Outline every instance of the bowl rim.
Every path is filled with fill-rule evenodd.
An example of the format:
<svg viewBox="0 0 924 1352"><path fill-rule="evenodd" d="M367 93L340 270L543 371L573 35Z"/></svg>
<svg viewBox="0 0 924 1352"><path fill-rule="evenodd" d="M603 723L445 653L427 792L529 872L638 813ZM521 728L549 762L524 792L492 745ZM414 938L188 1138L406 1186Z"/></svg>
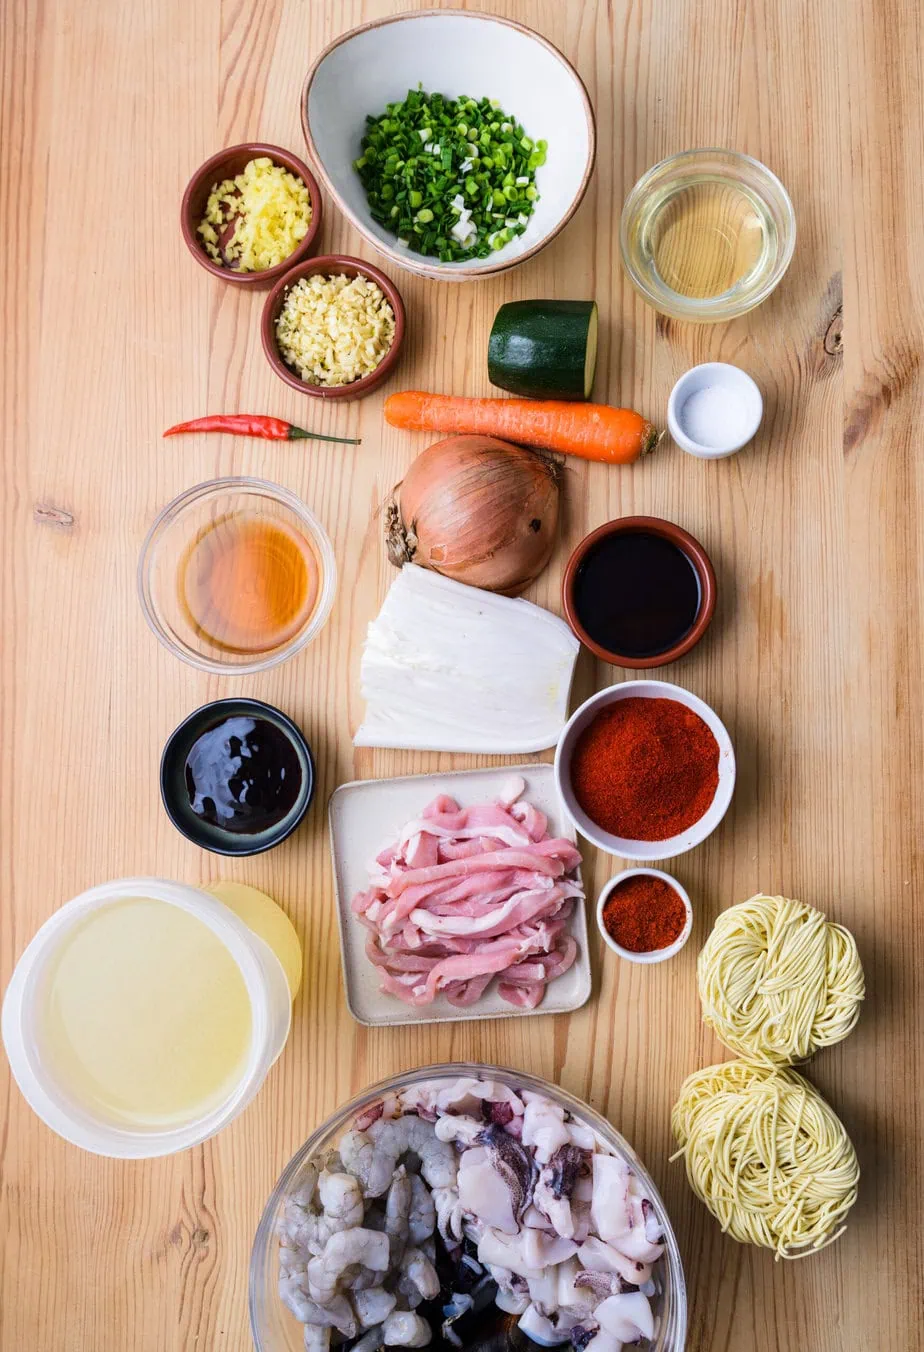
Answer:
<svg viewBox="0 0 924 1352"><path fill-rule="evenodd" d="M676 955L685 945L692 931L693 913L692 904L686 890L675 877L662 870L644 865L622 870L611 877L600 890L595 907L595 913L598 930L608 947L621 958L639 965L653 965L664 961ZM678 938L664 948L639 952L627 949L617 943L607 931L603 919L603 909L606 901L618 885L629 878L640 875L655 877L665 882L679 894L684 904L686 919Z"/></svg>
<svg viewBox="0 0 924 1352"><path fill-rule="evenodd" d="M640 863L676 858L703 843L718 827L726 815L734 794L736 779L736 761L733 742L724 723L712 707L698 696L678 685L650 677L615 683L593 694L574 711L562 731L555 749L554 764L555 777L563 810L581 835L606 854ZM638 693L644 698L666 698L676 700L697 713L709 726L719 745L720 773L715 795L707 811L685 831L673 837L656 841L635 841L611 835L597 826L580 810L565 772L566 746L569 765L574 727L590 709L597 709ZM653 694L639 687L658 686L658 694ZM723 777L722 764L723 754L726 758Z"/></svg>
<svg viewBox="0 0 924 1352"><path fill-rule="evenodd" d="M248 1306L251 1334L257 1352L270 1352L258 1324L258 1311L262 1294L260 1287L267 1247L277 1239L275 1223L277 1209L307 1159L321 1148L328 1137L345 1126L353 1115L376 1098L420 1080L478 1076L527 1085L540 1092L552 1091L569 1111L585 1116L595 1131L624 1157L645 1183L664 1223L665 1249L664 1257L665 1275L670 1274L674 1325L672 1342L666 1352L684 1347L688 1317L686 1281L682 1257L673 1224L661 1194L648 1168L631 1144L613 1124L587 1100L581 1099L559 1084L529 1072L490 1062L473 1060L432 1063L398 1072L375 1081L334 1108L313 1130L290 1158L278 1177L262 1211L251 1249L248 1278Z"/></svg>
<svg viewBox="0 0 924 1352"><path fill-rule="evenodd" d="M404 339L406 328L406 312L402 296L394 282L379 268L355 256L344 254L326 254L303 260L279 278L266 298L261 315L260 328L262 347L268 363L278 377L300 393L320 399L348 401L372 392L388 378L397 361ZM344 272L352 269L352 276L361 275L376 283L391 305L395 321L395 331L390 347L374 370L359 379L340 386L322 386L309 384L296 374L283 359L276 340L275 323L288 289L304 277L326 273Z"/></svg>
<svg viewBox="0 0 924 1352"><path fill-rule="evenodd" d="M231 284L260 288L270 285L292 267L309 256L319 233L323 211L323 200L317 179L307 164L292 152L274 144L259 142L244 142L216 152L201 164L190 177L181 199L180 214L181 231L187 247L199 264L214 277ZM258 272L244 273L220 266L208 257L198 241L192 218L191 199L205 178L214 176L230 156L247 153L251 158L265 156L302 178L309 192L312 214L307 233L292 252L280 263Z"/></svg>
<svg viewBox="0 0 924 1352"><path fill-rule="evenodd" d="M674 153L653 164L641 174L626 196L620 216L619 237L621 260L625 271L637 293L658 312L677 319L701 323L724 322L748 313L764 302L777 287L790 266L794 252L797 233L795 210L789 192L776 174L762 161L742 151L725 146L702 146ZM653 291L631 263L628 241L628 223L644 191L656 174L682 162L705 156L722 156L756 170L768 183L772 191L777 194L786 223L786 235L780 255L765 283L754 296L736 303L723 302L721 297L710 300L686 298L670 290L666 296Z"/></svg>
<svg viewBox="0 0 924 1352"><path fill-rule="evenodd" d="M246 696L229 696L206 702L187 714L165 739L161 755L158 775L161 801L169 819L178 832L195 845L212 853L228 857L247 857L259 854L275 847L291 836L304 819L315 796L317 778L314 758L308 741L301 729L290 716L276 706L265 701ZM229 843L223 846L204 833L200 835L188 829L189 822L176 811L175 797L167 791L168 763L177 745L192 728L206 724L225 710L240 709L244 706L258 717L281 727L299 750L307 767L307 773L297 801L269 838L247 845L247 837L224 833ZM241 840L240 848L230 844L231 839Z"/></svg>
<svg viewBox="0 0 924 1352"><path fill-rule="evenodd" d="M498 274L527 261L554 240L570 221L584 198L594 169L596 156L596 121L593 106L585 83L575 67L559 48L535 30L514 20L491 13L458 9L427 8L421 10L405 11L371 20L339 35L324 47L309 69L302 86L300 98L300 119L309 154L325 187L339 210L374 249L399 267L417 275L439 280L473 280ZM308 95L321 64L338 46L360 34L387 24L427 17L476 19L505 25L539 42L564 66L575 82L583 103L588 135L588 154L581 181L573 198L558 223L529 249L513 258L480 267L461 267L426 263L421 255L400 252L383 243L341 198L326 170L313 136L308 115Z"/></svg>
<svg viewBox="0 0 924 1352"><path fill-rule="evenodd" d="M139 555L136 571L136 590L145 620L155 637L174 657L200 670L222 675L249 675L271 669L298 653L320 633L329 618L336 592L338 578L336 561L331 540L321 522L302 499L292 491L272 481L253 476L223 476L194 485L177 495L159 510L146 534ZM321 557L322 568L321 591L317 607L303 629L290 640L267 655L258 655L252 662L228 663L199 653L177 639L162 626L153 598L150 583L150 569L153 550L161 531L194 502L222 492L250 493L272 499L289 509L309 531Z"/></svg>
<svg viewBox="0 0 924 1352"><path fill-rule="evenodd" d="M717 585L714 567L706 550L696 538L683 528L663 518L639 515L615 518L601 525L581 540L570 555L562 579L562 603L569 626L581 643L600 659L614 665L633 670L649 670L669 664L688 653L703 637L713 618L716 603ZM645 531L670 541L685 554L697 573L701 592L700 605L694 622L687 634L671 648L647 658L629 657L604 648L591 637L579 617L574 596L574 587L578 569L598 542L614 534Z"/></svg>

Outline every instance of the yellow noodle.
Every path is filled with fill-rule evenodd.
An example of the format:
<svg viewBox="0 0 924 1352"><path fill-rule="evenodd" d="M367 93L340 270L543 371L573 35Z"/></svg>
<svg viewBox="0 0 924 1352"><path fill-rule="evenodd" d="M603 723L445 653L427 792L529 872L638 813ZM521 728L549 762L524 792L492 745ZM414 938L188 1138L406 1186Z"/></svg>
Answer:
<svg viewBox="0 0 924 1352"><path fill-rule="evenodd" d="M856 1024L864 994L864 975L853 936L843 927L827 922L821 912L798 901L758 895L721 913L698 958L698 979L704 1019L727 1047L772 1066L804 1061L819 1048L832 1045L846 1037Z"/></svg>
<svg viewBox="0 0 924 1352"><path fill-rule="evenodd" d="M859 1176L857 1157L841 1121L821 1096L799 1073L733 1060L694 1073L685 1080L672 1113L672 1129L683 1156L690 1185L728 1234L739 1241L773 1249L778 1257L799 1258L825 1247L843 1234L845 1216L856 1199Z"/></svg>

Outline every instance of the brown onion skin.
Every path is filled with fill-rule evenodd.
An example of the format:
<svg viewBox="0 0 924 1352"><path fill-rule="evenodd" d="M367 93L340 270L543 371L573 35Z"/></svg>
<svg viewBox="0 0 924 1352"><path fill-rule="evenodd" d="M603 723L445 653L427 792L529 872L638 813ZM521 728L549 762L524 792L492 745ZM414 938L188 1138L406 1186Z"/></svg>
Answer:
<svg viewBox="0 0 924 1352"><path fill-rule="evenodd" d="M548 562L554 548L559 508L559 471L555 462L535 451L482 435L457 435L431 445L418 456L395 491L388 511L387 543L390 559L398 566L409 561L463 583L510 596L518 595L536 579Z"/></svg>

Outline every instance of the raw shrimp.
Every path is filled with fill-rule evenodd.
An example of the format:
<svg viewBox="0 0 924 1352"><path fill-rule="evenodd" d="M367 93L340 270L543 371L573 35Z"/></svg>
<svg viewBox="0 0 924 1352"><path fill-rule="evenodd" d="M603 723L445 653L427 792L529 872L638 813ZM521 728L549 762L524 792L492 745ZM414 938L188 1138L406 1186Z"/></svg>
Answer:
<svg viewBox="0 0 924 1352"><path fill-rule="evenodd" d="M397 1302L396 1296L379 1285L354 1293L353 1304L358 1319L363 1328L367 1329L382 1323L394 1309Z"/></svg>
<svg viewBox="0 0 924 1352"><path fill-rule="evenodd" d="M319 1176L319 1169L313 1164L307 1164L300 1180L298 1188L287 1198L287 1206L290 1201L296 1206L306 1209L310 1207L313 1201Z"/></svg>
<svg viewBox="0 0 924 1352"><path fill-rule="evenodd" d="M331 1341L331 1328L314 1325L306 1325L304 1331L304 1344L305 1352L329 1352ZM372 1349L367 1349L363 1352L372 1352Z"/></svg>
<svg viewBox="0 0 924 1352"><path fill-rule="evenodd" d="M359 1178L367 1197L378 1197L386 1192L401 1156L411 1151L419 1157L421 1174L431 1188L451 1186L455 1181L457 1170L456 1154L449 1143L438 1140L432 1124L412 1113L397 1119L380 1118L364 1132L352 1131L341 1141L340 1152L345 1168Z"/></svg>
<svg viewBox="0 0 924 1352"><path fill-rule="evenodd" d="M333 1231L325 1215L312 1212L304 1212L301 1220L296 1223L289 1223L287 1235L293 1247L309 1253L314 1256L321 1254Z"/></svg>
<svg viewBox="0 0 924 1352"><path fill-rule="evenodd" d="M278 1291L281 1301L299 1322L306 1323L316 1304L310 1297L306 1288L306 1278L303 1274L281 1276L278 1285Z"/></svg>
<svg viewBox="0 0 924 1352"><path fill-rule="evenodd" d="M292 1276L304 1274L307 1269L308 1258L304 1252L281 1244L279 1255L280 1269L284 1275Z"/></svg>
<svg viewBox="0 0 924 1352"><path fill-rule="evenodd" d="M354 1338L358 1330L356 1318L348 1300L343 1295L337 1295L323 1307L311 1298L306 1291L305 1278L293 1276L281 1278L279 1284L280 1299L300 1322L320 1327L335 1328L347 1338Z"/></svg>
<svg viewBox="0 0 924 1352"><path fill-rule="evenodd" d="M361 1266L355 1269L348 1269L349 1273L356 1273L348 1276L345 1272L342 1282L345 1288L354 1293L359 1293L381 1284L383 1273Z"/></svg>
<svg viewBox="0 0 924 1352"><path fill-rule="evenodd" d="M433 1300L440 1292L440 1280L433 1263L419 1248L411 1247L404 1254L400 1267L401 1278L406 1279L415 1287L424 1300Z"/></svg>
<svg viewBox="0 0 924 1352"><path fill-rule="evenodd" d="M322 1205L323 1213L331 1234L363 1225L364 1203L361 1189L356 1177L350 1173L332 1173L326 1171L320 1175L318 1183L318 1194Z"/></svg>
<svg viewBox="0 0 924 1352"><path fill-rule="evenodd" d="M335 1328L348 1339L356 1337L358 1330L357 1320L350 1303L345 1296L338 1295L325 1306L316 1305L304 1322L321 1327Z"/></svg>
<svg viewBox="0 0 924 1352"><path fill-rule="evenodd" d="M436 1210L432 1194L420 1176L415 1174L410 1177L411 1197L408 1219L409 1227L409 1237L412 1243L419 1245L433 1235L436 1224Z"/></svg>
<svg viewBox="0 0 924 1352"><path fill-rule="evenodd" d="M320 1305L327 1305L336 1295L338 1283L347 1268L358 1265L380 1271L387 1270L389 1263L389 1247L387 1235L357 1227L350 1230L338 1232L329 1239L322 1254L311 1261L308 1266L309 1295Z"/></svg>
<svg viewBox="0 0 924 1352"><path fill-rule="evenodd" d="M385 1232L388 1236L390 1248L390 1262L393 1267L399 1262L407 1244L409 1233L409 1215L412 1197L412 1189L411 1182L403 1166L399 1166L395 1173L386 1197L385 1214Z"/></svg>
<svg viewBox="0 0 924 1352"><path fill-rule="evenodd" d="M401 1312L395 1311L384 1321L382 1334L384 1345L389 1346L424 1347L430 1343L432 1336L430 1325L421 1317L411 1312Z"/></svg>
<svg viewBox="0 0 924 1352"><path fill-rule="evenodd" d="M378 1352L382 1345L382 1328L380 1324L369 1329L353 1346L350 1352Z"/></svg>

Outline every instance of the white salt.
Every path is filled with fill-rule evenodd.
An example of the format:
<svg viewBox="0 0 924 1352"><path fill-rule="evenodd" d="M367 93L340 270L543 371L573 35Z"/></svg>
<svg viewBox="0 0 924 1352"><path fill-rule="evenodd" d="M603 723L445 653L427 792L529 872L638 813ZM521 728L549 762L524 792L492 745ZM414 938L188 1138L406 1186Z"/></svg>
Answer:
<svg viewBox="0 0 924 1352"><path fill-rule="evenodd" d="M708 385L695 390L684 402L679 412L679 424L692 442L709 449L721 449L737 444L753 430L753 415L744 396L735 389L720 385Z"/></svg>

